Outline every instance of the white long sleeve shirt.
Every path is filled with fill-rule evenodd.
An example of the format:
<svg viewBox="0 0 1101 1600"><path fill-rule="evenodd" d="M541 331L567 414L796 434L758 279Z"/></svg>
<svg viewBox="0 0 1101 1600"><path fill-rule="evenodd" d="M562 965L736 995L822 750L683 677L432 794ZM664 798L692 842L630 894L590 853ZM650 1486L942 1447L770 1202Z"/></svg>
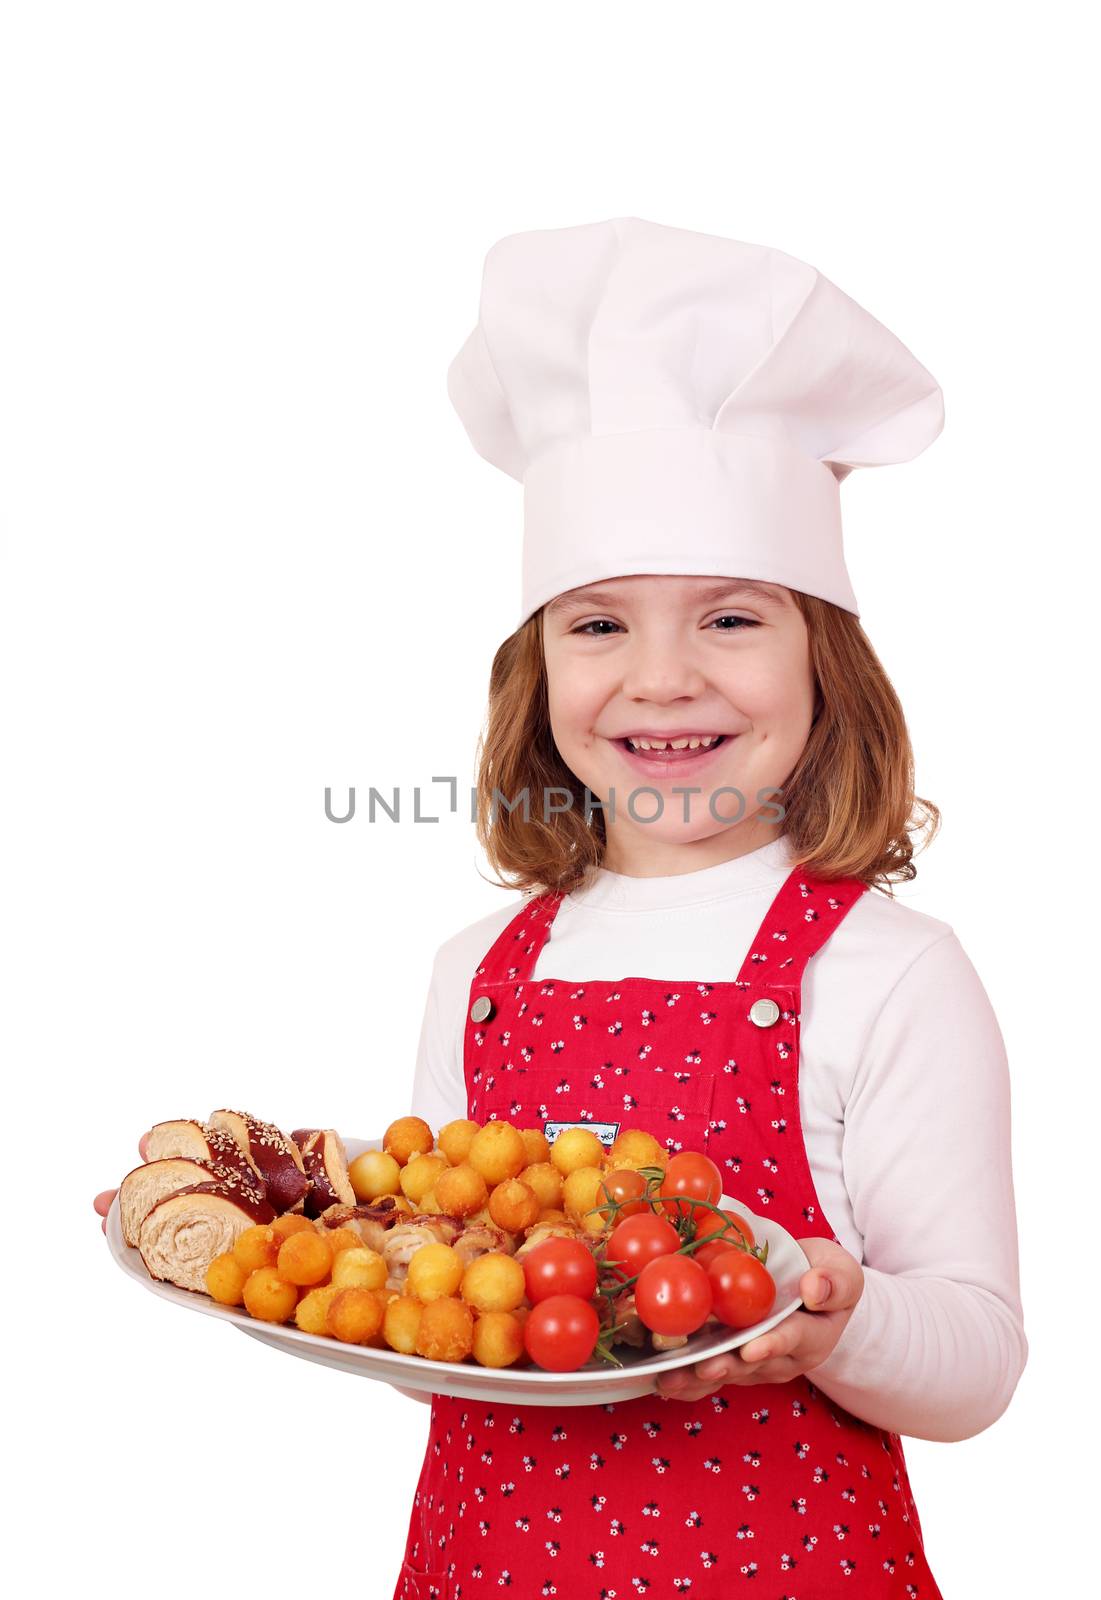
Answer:
<svg viewBox="0 0 1101 1600"><path fill-rule="evenodd" d="M1011 1167L1009 1074L1002 1034L979 977L949 925L869 889L805 968L801 1003L800 1110L809 1165L824 1213L841 1243L865 1267L864 1291L830 1358L809 1375L820 1389L855 1415L895 1433L942 1441L965 1439L993 1424L1008 1404L1028 1356L1019 1289L1017 1229ZM732 981L793 861L788 841L782 837L744 857L676 877L633 878L601 870L589 888L564 897L532 977L600 981L629 975L706 982ZM436 954L418 1050L412 1108L435 1129L467 1112L462 1046L475 967L524 901L518 896L441 944Z"/></svg>

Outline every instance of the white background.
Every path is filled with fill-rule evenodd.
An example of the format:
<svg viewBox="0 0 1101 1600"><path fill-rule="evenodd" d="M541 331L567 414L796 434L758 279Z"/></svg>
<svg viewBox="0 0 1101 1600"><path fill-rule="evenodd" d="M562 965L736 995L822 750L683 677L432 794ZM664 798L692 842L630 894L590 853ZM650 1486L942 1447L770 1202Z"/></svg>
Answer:
<svg viewBox="0 0 1101 1600"><path fill-rule="evenodd" d="M1096 1282L1091 934L1095 915L1094 725L1084 680L1095 637L1096 257L1088 242L1092 81L1075 7L695 4L143 4L8 6L3 31L3 497L7 538L2 587L6 1084L16 1172L7 1210L7 1428L27 1593L75 1592L102 1578L115 1596L193 1596L198 1585L390 1596L427 1428L427 1410L386 1389L289 1359L139 1292L110 1265L90 1198L133 1165L137 1135L153 1120L242 1104L289 1127L309 1121L370 1137L405 1110L431 959L441 940L499 905L464 813L448 815L435 775L470 783L491 658L518 610L520 487L476 457L446 399L445 368L475 321L482 255L503 233L629 215L773 245L813 263L896 332L945 388L946 431L914 464L853 474L843 487L848 557L866 628L903 699L917 752L919 790L943 807L945 826L903 898L954 926L989 989L1009 1045L1029 1367L1004 1418L964 1444L906 1444L931 1562L946 1597L1078 1590L1096 1561L1081 1476L1094 1467L1096 1363L1080 1297ZM366 820L370 785L423 796L438 824ZM323 813L323 788L359 790L360 816L338 828Z"/></svg>

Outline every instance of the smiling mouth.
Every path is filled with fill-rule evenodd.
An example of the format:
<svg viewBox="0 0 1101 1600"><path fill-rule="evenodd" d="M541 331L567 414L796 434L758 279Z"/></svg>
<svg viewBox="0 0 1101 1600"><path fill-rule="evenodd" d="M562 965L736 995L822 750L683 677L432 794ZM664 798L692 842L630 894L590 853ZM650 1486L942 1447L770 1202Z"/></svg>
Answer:
<svg viewBox="0 0 1101 1600"><path fill-rule="evenodd" d="M714 752L732 736L701 734L663 740L641 736L625 736L613 741L628 755L651 762L670 764L690 760Z"/></svg>

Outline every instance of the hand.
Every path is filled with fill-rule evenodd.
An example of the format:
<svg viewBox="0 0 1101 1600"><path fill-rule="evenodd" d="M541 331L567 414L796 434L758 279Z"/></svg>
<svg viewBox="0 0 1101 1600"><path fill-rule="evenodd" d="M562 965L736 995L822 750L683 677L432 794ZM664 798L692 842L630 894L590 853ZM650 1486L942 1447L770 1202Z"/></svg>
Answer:
<svg viewBox="0 0 1101 1600"><path fill-rule="evenodd" d="M833 1351L864 1289L864 1274L860 1263L845 1249L831 1240L809 1238L798 1241L811 1265L799 1281L799 1293L809 1310L793 1312L778 1326L730 1352L710 1357L691 1368L680 1368L658 1379L654 1390L663 1397L691 1401L699 1400L728 1384L745 1385L786 1382L821 1365Z"/></svg>
<svg viewBox="0 0 1101 1600"><path fill-rule="evenodd" d="M117 1189L109 1189L96 1195L93 1202L95 1211L101 1216L101 1230L106 1233L106 1218ZM148 1133L142 1135L138 1146L140 1155L143 1162L147 1159L147 1147Z"/></svg>

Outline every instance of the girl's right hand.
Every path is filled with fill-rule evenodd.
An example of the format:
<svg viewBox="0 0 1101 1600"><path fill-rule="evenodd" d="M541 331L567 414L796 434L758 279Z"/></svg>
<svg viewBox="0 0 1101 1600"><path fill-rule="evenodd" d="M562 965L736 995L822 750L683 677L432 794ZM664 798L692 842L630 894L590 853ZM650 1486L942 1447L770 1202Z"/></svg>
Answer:
<svg viewBox="0 0 1101 1600"><path fill-rule="evenodd" d="M101 1230L106 1233L106 1217L118 1189L109 1189L96 1195L93 1202L95 1211L101 1216ZM142 1135L138 1146L140 1155L143 1162L147 1159L147 1148L148 1132Z"/></svg>

